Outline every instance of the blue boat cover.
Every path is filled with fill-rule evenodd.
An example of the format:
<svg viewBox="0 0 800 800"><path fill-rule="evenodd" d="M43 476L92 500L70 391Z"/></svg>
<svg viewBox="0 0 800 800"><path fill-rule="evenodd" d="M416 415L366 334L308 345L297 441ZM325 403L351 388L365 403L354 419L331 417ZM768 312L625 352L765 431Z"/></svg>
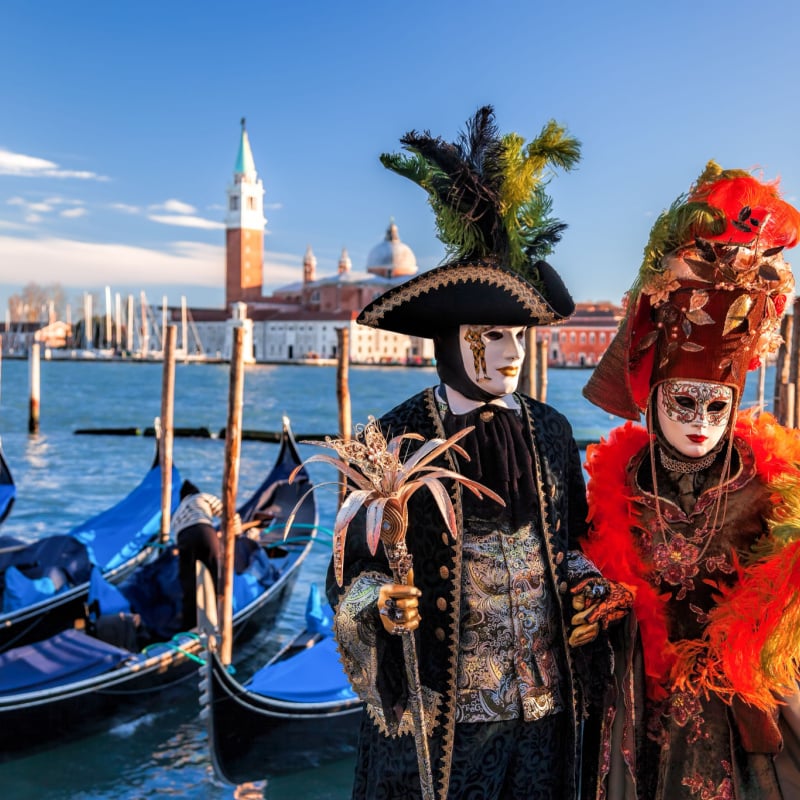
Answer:
<svg viewBox="0 0 800 800"><path fill-rule="evenodd" d="M249 690L263 696L286 701L314 703L351 700L356 697L343 670L336 647L335 640L331 637L326 637L314 645L285 660L267 665L257 672L246 685Z"/></svg>
<svg viewBox="0 0 800 800"><path fill-rule="evenodd" d="M88 605L92 610L96 601L96 615L124 614L130 612L130 604L128 600L118 588L106 580L97 566L92 568L88 597Z"/></svg>
<svg viewBox="0 0 800 800"><path fill-rule="evenodd" d="M22 646L0 654L0 695L11 695L47 689L89 678L111 670L131 655L129 651L107 644L75 629L69 629L50 638L30 645Z"/></svg>
<svg viewBox="0 0 800 800"><path fill-rule="evenodd" d="M328 636L332 635L333 613L330 604L326 601L323 603L319 590L316 583L311 583L305 611L306 628L310 631Z"/></svg>
<svg viewBox="0 0 800 800"><path fill-rule="evenodd" d="M276 568L263 550L259 548L252 552L249 563L241 573L234 573L233 580L233 586L232 609L234 613L245 607L257 598L263 595L265 590L269 588L280 576L280 571Z"/></svg>
<svg viewBox="0 0 800 800"><path fill-rule="evenodd" d="M157 466L149 471L138 486L117 504L72 529L69 534L85 545L88 549L91 561L105 572L118 566L139 553L144 546L159 533L161 517L161 469ZM181 480L177 468L172 469L172 511L176 510L180 499L179 495Z"/></svg>
<svg viewBox="0 0 800 800"><path fill-rule="evenodd" d="M60 590L67 587L61 570L54 569L53 574L35 578L28 577L13 565L7 568L4 575L5 586L2 595L2 613L9 613L54 596Z"/></svg>
<svg viewBox="0 0 800 800"><path fill-rule="evenodd" d="M12 484L0 484L0 521L2 521L7 515L16 496L16 487Z"/></svg>

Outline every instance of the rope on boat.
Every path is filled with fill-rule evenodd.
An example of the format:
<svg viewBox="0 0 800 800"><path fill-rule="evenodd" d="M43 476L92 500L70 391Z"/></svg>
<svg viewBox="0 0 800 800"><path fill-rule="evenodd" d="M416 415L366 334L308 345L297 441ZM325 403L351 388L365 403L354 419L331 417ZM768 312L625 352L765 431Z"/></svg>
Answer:
<svg viewBox="0 0 800 800"><path fill-rule="evenodd" d="M205 665L206 661L198 656L185 650L175 642L178 637L186 636L199 642L199 636L192 632L179 632L173 636L170 641L154 643L143 648L142 653L147 654L149 651L158 647L165 647L173 650L179 652L191 660L201 665Z"/></svg>
<svg viewBox="0 0 800 800"><path fill-rule="evenodd" d="M316 530L318 535L314 537L310 536L291 537L277 542L266 544L266 548L277 546L287 543L304 543L312 539L314 543L326 545L330 545L333 538L333 530L324 526L307 523L293 523L290 530L299 529ZM278 531L284 525L278 524L264 529L264 535Z"/></svg>

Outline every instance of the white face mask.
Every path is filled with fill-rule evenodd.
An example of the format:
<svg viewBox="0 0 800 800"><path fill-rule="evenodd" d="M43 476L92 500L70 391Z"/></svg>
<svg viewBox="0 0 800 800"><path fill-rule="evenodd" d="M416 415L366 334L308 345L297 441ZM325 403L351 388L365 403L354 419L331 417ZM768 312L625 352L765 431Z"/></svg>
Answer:
<svg viewBox="0 0 800 800"><path fill-rule="evenodd" d="M733 388L720 383L695 380L667 380L658 386L656 403L659 425L666 440L681 454L695 458L702 457L714 449L726 432L733 408Z"/></svg>
<svg viewBox="0 0 800 800"><path fill-rule="evenodd" d="M459 329L459 345L465 373L479 388L498 397L512 393L516 390L525 353L525 327L513 326L483 326L461 325Z"/></svg>

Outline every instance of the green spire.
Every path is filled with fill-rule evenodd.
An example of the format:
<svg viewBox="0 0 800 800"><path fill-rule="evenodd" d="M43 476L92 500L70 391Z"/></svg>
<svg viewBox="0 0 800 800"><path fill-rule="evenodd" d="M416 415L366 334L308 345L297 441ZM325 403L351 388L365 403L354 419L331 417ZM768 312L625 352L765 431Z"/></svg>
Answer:
<svg viewBox="0 0 800 800"><path fill-rule="evenodd" d="M235 174L239 175L252 174L256 173L254 161L246 129L244 116L241 120L241 136L240 145L235 166Z"/></svg>

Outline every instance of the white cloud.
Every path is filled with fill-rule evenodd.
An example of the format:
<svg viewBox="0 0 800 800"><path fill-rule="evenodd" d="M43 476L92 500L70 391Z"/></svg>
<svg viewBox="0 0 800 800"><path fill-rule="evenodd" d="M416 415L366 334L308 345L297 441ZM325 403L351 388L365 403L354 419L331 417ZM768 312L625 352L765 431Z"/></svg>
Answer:
<svg viewBox="0 0 800 800"><path fill-rule="evenodd" d="M225 225L221 222L210 220L195 216L173 215L148 215L148 219L161 224L172 225L183 227L197 228L209 230L220 230L225 228Z"/></svg>
<svg viewBox="0 0 800 800"><path fill-rule="evenodd" d="M89 171L63 170L57 163L37 157L25 155L0 148L0 175L12 175L20 177L49 177L86 180L107 181L108 177Z"/></svg>
<svg viewBox="0 0 800 800"><path fill-rule="evenodd" d="M141 213L141 209L137 206L118 202L110 204L110 208L114 210L129 214L137 214Z"/></svg>
<svg viewBox="0 0 800 800"><path fill-rule="evenodd" d="M20 287L29 280L44 285L56 283L85 292L108 285L139 285L143 289L173 284L224 289L225 269L225 246L186 241L173 242L166 250L156 250L122 244L108 244L84 242L61 238L29 239L0 235L0 283ZM295 254L267 253L264 270L265 292L301 279L302 271L301 259Z"/></svg>
<svg viewBox="0 0 800 800"><path fill-rule="evenodd" d="M63 218L76 218L85 216L88 212L84 205L83 201L59 196L53 196L41 201L30 201L16 195L7 201L8 205L17 206L22 209L25 221L29 224L36 224L42 221L45 215L56 212Z"/></svg>
<svg viewBox="0 0 800 800"><path fill-rule="evenodd" d="M150 285L184 283L188 285L218 287L224 286L225 247L192 242L175 242L165 252L122 244L107 244L83 242L60 238L28 239L0 235L0 283L14 285L32 281L45 285L53 283L85 289L116 283Z"/></svg>
<svg viewBox="0 0 800 800"><path fill-rule="evenodd" d="M163 211L172 214L196 214L196 208L188 203L175 199L169 199L161 204L151 205L148 210L155 211Z"/></svg>
<svg viewBox="0 0 800 800"><path fill-rule="evenodd" d="M82 200L60 196L51 196L53 197L46 198L44 202L54 205L84 205L84 201Z"/></svg>
<svg viewBox="0 0 800 800"><path fill-rule="evenodd" d="M194 206L179 200L172 198L162 203L149 206L147 218L151 221L161 224L209 230L221 230L225 227L223 223L215 220L210 220L196 215L197 210Z"/></svg>

